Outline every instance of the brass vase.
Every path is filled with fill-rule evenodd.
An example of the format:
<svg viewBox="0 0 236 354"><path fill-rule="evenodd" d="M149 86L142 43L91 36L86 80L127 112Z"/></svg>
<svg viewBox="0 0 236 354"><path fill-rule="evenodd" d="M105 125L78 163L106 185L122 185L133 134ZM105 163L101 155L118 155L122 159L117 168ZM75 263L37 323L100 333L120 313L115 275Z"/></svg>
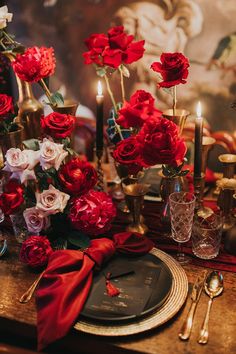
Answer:
<svg viewBox="0 0 236 354"><path fill-rule="evenodd" d="M18 104L19 110L18 114L19 122L24 128L24 140L33 138L37 138L41 136L41 130L40 119L43 112L43 107L39 101L35 97L32 91L31 84L26 82L22 80L15 74L18 87L19 96L18 99ZM15 59L14 55L10 52L2 52L11 62Z"/></svg>
<svg viewBox="0 0 236 354"><path fill-rule="evenodd" d="M170 230L171 225L170 212L169 197L171 193L178 192L185 190L187 191L187 184L182 176L168 177L162 175L162 173L161 172L162 180L161 178L160 189L160 194L162 199L161 214L161 223L163 224Z"/></svg>
<svg viewBox="0 0 236 354"><path fill-rule="evenodd" d="M58 106L53 108L54 111L63 114L68 114L74 116L76 115L76 111L79 105L80 104L72 100L65 100L63 106Z"/></svg>
<svg viewBox="0 0 236 354"><path fill-rule="evenodd" d="M234 225L235 221L232 215L232 211L234 202L233 196L235 192L233 188L229 187L227 187L227 181L234 178L234 174L236 162L236 154L223 154L219 156L219 160L223 165L223 178L225 182L225 186L223 182L223 184L218 197L217 203L223 213L224 219L223 230L228 230Z"/></svg>
<svg viewBox="0 0 236 354"><path fill-rule="evenodd" d="M129 209L132 216L132 222L127 226L126 231L139 233L143 235L147 233L148 227L144 224L141 216L141 212L143 208L143 203L145 194L147 193L150 186L149 184L141 183L135 178L129 177L122 180L122 186L125 196L126 201Z"/></svg>
<svg viewBox="0 0 236 354"><path fill-rule="evenodd" d="M23 126L19 125L18 126L18 130L4 134L0 135L0 145L3 158L3 162L5 159L5 155L8 149L13 148L22 148L22 143L24 136L24 130Z"/></svg>
<svg viewBox="0 0 236 354"><path fill-rule="evenodd" d="M175 124L179 126L179 130L180 136L182 133L187 119L190 114L190 112L184 109L175 109L175 111L172 109L168 109L163 111L163 117L174 122Z"/></svg>

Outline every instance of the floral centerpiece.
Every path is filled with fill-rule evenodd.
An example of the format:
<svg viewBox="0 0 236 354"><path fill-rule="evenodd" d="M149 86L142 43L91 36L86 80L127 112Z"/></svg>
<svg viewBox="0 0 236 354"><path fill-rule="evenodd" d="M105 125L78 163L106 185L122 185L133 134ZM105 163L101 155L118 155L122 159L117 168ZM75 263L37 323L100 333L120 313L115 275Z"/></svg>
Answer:
<svg viewBox="0 0 236 354"><path fill-rule="evenodd" d="M18 148L12 148L7 151L5 165L3 170L10 174L10 182L4 187L4 191L0 197L0 206L6 215L10 215L20 211L26 225L29 235L35 236L39 235L46 236L54 244L58 242L66 241L75 247L87 247L90 238L104 233L109 230L116 211L111 199L106 193L94 190L97 180L97 174L92 165L84 159L79 158L69 145L69 139L75 125L75 117L54 112L46 116L42 116L41 123L44 137L40 140L34 140L34 146L30 149L22 150Z"/></svg>

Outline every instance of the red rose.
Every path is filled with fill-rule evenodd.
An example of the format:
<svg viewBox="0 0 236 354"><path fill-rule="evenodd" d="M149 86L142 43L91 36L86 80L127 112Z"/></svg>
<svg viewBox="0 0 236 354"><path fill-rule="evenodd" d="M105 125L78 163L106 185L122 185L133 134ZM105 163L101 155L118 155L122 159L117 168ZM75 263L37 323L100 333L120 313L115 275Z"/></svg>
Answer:
<svg viewBox="0 0 236 354"><path fill-rule="evenodd" d="M98 65L103 65L103 61L101 57L101 55L104 50L107 45L108 47L108 37L104 34L92 34L91 36L84 41L89 50L88 52L83 53L83 56L85 60L85 64L89 64L94 63Z"/></svg>
<svg viewBox="0 0 236 354"><path fill-rule="evenodd" d="M112 49L120 49L124 51L127 50L128 45L133 41L134 37L133 35L127 35L124 31L124 27L122 26L115 26L117 27L113 27L108 31L108 35L110 47Z"/></svg>
<svg viewBox="0 0 236 354"><path fill-rule="evenodd" d="M20 252L20 261L28 265L33 268L40 267L47 265L49 257L53 251L51 247L50 243L46 236L31 236L25 240L22 245Z"/></svg>
<svg viewBox="0 0 236 354"><path fill-rule="evenodd" d="M116 215L116 209L110 197L106 193L90 190L87 194L77 198L73 200L69 215L69 219L70 219L73 227L89 235L95 236L103 233L109 230L111 226L111 222Z"/></svg>
<svg viewBox="0 0 236 354"><path fill-rule="evenodd" d="M81 195L86 193L96 185L97 179L97 175L96 171L91 164L85 161L82 161L78 158L74 158L61 167L58 176L64 190L70 194L75 195Z"/></svg>
<svg viewBox="0 0 236 354"><path fill-rule="evenodd" d="M10 180L6 186L4 187L4 191L0 196L0 207L5 215L10 215L16 212L19 207L24 203L23 190L22 186L17 182L13 180Z"/></svg>
<svg viewBox="0 0 236 354"><path fill-rule="evenodd" d="M55 70L55 66L56 62L54 55L54 48L39 47L35 46L27 49L24 54L17 54L15 61L12 64L14 70L18 77L24 81L31 82L36 82L53 74Z"/></svg>
<svg viewBox="0 0 236 354"><path fill-rule="evenodd" d="M58 112L54 112L46 116L42 116L41 119L41 126L45 134L47 134L51 136L56 139L63 139L71 135L72 132L75 126L75 124L76 118L70 115L57 113Z"/></svg>
<svg viewBox="0 0 236 354"><path fill-rule="evenodd" d="M143 166L143 162L141 156L141 151L140 153L141 148L140 144L137 141L135 136L132 136L119 142L116 146L114 151L113 152L113 158L119 163L127 166L129 175L130 174L135 174L141 170Z"/></svg>
<svg viewBox="0 0 236 354"><path fill-rule="evenodd" d="M169 120L164 118L160 118L159 120L150 120L145 123L137 136L137 139L141 146L141 151L143 160L146 165L165 164L176 166L180 165L182 163L187 150L186 144L183 139L179 137L179 130L176 124Z"/></svg>
<svg viewBox="0 0 236 354"><path fill-rule="evenodd" d="M8 116L10 113L14 113L14 110L12 97L9 96L5 94L0 94L0 118L4 118Z"/></svg>
<svg viewBox="0 0 236 354"><path fill-rule="evenodd" d="M157 72L161 74L163 81L159 83L158 84L159 87L167 87L167 88L180 84L180 83L185 84L187 79L188 75L189 60L181 53L163 53L160 58L161 63L159 62L154 62L151 66L152 69Z"/></svg>
<svg viewBox="0 0 236 354"><path fill-rule="evenodd" d="M158 118L162 116L162 112L158 110L154 106L154 99L151 94L143 90L137 90L131 97L129 102L126 101L123 106L119 111L118 119L116 120L118 124L125 128L136 127L141 127L147 119L154 118Z"/></svg>

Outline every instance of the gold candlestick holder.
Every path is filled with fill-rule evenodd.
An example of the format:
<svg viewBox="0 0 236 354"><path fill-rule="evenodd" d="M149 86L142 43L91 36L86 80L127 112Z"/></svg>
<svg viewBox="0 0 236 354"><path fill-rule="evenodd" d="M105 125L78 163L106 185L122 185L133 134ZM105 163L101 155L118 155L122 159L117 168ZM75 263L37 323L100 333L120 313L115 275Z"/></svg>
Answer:
<svg viewBox="0 0 236 354"><path fill-rule="evenodd" d="M220 190L217 202L218 205L222 211L224 218L223 230L228 230L234 225L235 221L232 215L233 203L233 196L235 192L236 184L234 177L234 172L236 161L236 154L224 154L219 156L219 160L223 165L223 178L217 181L217 186Z"/></svg>
<svg viewBox="0 0 236 354"><path fill-rule="evenodd" d="M181 135L182 133L187 119L190 114L190 112L184 109L176 109L175 111L172 109L168 109L163 111L163 117L164 117L172 121L177 125L179 126L179 134Z"/></svg>
<svg viewBox="0 0 236 354"><path fill-rule="evenodd" d="M104 191L104 174L102 166L102 164L103 150L96 150L97 162L97 171L98 179L97 186L97 190L102 191Z"/></svg>

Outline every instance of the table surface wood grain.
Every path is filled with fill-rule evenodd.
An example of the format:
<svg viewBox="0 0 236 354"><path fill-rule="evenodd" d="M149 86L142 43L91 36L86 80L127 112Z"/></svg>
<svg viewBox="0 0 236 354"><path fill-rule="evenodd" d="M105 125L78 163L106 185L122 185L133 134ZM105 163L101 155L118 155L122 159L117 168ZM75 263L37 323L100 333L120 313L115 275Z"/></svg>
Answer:
<svg viewBox="0 0 236 354"><path fill-rule="evenodd" d="M202 323L207 306L208 298L203 292L200 299L195 316L192 334L190 340L186 342L179 340L178 333L183 321L187 314L190 304L190 295L181 310L174 318L164 325L160 327L138 335L123 337L100 337L86 334L73 330L63 339L46 350L46 352L65 353L92 353L96 352L105 354L108 353L144 353L171 354L175 353L198 354L219 354L236 353L236 342L235 338L236 322L236 274L229 272L223 272L225 289L222 296L218 297L214 301L210 318L210 338L207 345L201 345L197 343L200 327ZM20 297L32 283L38 275L19 262L18 257L20 247L16 243L13 236L9 235L9 251L8 255L0 259L0 333L3 341L5 339L13 345L17 344L17 338L21 338L21 345L24 344L31 350L36 350L36 312L34 298L27 304L22 304L18 301ZM189 282L189 292L197 276L203 268L191 265L184 266Z"/></svg>

